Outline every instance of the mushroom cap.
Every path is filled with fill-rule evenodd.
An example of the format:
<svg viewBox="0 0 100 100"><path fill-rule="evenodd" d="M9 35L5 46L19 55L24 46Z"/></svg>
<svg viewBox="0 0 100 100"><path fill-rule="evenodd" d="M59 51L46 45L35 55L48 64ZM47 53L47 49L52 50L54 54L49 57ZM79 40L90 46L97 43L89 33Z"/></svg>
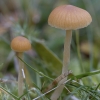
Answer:
<svg viewBox="0 0 100 100"><path fill-rule="evenodd" d="M16 37L12 40L11 45L12 50L16 51L17 52L23 52L28 50L31 49L31 45L30 41L26 38L21 36L18 36Z"/></svg>
<svg viewBox="0 0 100 100"><path fill-rule="evenodd" d="M59 28L65 30L74 30L78 29L83 28L89 25L92 21L91 15L85 10L71 5L63 5L61 6L60 6L54 9L49 16L48 20L48 24L56 28Z"/></svg>

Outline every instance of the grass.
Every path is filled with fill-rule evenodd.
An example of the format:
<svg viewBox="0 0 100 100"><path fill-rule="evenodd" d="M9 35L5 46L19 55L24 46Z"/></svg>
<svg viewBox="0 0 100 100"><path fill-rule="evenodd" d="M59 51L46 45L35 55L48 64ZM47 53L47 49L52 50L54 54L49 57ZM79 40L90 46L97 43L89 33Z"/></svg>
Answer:
<svg viewBox="0 0 100 100"><path fill-rule="evenodd" d="M95 89L94 87L94 89L88 86L81 85L80 82L75 81L73 80L74 78L78 80L79 79L81 79L88 76L95 75L100 73L99 69L98 71L90 72L74 76L73 75L70 77L69 78L71 79L70 82L66 83L67 88L69 86L70 87L74 87L77 89L73 91L75 92L71 92L70 95L72 95L76 93L78 91L84 91L90 95L88 96L93 96L90 98L96 98L94 99L99 100L97 99L99 96L99 92L97 92L97 90L100 84L99 83ZM32 90L29 90L26 82L24 78L24 80L26 91L21 97L19 97L15 96L15 95L8 91L6 89L1 86L0 87L2 91L8 94L13 98L16 100L20 100L22 98L26 96L27 99L30 100L30 94L28 93ZM43 94L41 93L41 89L39 89L39 87L35 84L34 90L38 92L40 94L37 94L41 96L37 96L39 97L32 99L34 100L38 100L36 99L40 98L44 99L42 97L49 93L50 92L56 89L58 87L55 87L52 89ZM53 79L48 76L43 74L44 73L40 74L42 73L33 68L20 58L19 57L20 60L34 71L36 72L34 73L37 73L42 76L47 78L47 79L52 81Z"/></svg>

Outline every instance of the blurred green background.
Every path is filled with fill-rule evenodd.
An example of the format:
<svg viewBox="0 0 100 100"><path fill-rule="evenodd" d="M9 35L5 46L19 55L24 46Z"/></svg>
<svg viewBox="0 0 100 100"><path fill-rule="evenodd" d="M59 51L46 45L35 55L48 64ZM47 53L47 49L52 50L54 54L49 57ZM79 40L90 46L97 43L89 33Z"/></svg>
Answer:
<svg viewBox="0 0 100 100"><path fill-rule="evenodd" d="M10 45L12 39L17 36L20 35L27 37L31 42L32 44L32 50L25 52L24 57L25 62L26 62L34 68L43 73L53 78L55 78L60 75L62 66L63 53L63 49L65 36L65 31L58 29L52 27L48 25L48 17L51 11L56 7L60 5L66 4L70 4L84 9L88 11L92 17L93 21L92 22L88 27L81 29L77 31L73 31L72 41L71 46L71 60L69 66L69 67L75 75L80 74L86 72L94 71L100 69L100 16L100 0L0 0L0 76L1 78L5 78L8 80L17 80L18 66L18 62L16 57L13 51L11 50ZM51 83L50 82L50 80L46 80L46 78L41 78L32 70L29 67L25 66L27 67L26 74L26 79L27 83L33 86L33 82L37 84L37 86L41 88L45 82L45 84ZM91 86L99 83L100 81L100 76L99 74L92 77L88 77L83 79L83 84L87 85L91 85Z"/></svg>

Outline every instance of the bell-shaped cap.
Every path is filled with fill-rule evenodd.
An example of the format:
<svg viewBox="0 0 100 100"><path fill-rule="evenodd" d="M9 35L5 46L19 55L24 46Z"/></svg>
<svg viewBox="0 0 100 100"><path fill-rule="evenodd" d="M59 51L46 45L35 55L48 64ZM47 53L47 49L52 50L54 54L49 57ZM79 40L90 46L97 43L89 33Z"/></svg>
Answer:
<svg viewBox="0 0 100 100"><path fill-rule="evenodd" d="M54 27L66 30L74 30L78 29L83 28L89 25L92 21L91 15L85 10L71 5L64 5L60 6L54 9L49 16L48 20L48 24Z"/></svg>
<svg viewBox="0 0 100 100"><path fill-rule="evenodd" d="M18 36L16 37L12 40L11 45L12 50L16 51L17 52L23 52L28 50L31 49L31 45L30 41L26 38L21 36Z"/></svg>

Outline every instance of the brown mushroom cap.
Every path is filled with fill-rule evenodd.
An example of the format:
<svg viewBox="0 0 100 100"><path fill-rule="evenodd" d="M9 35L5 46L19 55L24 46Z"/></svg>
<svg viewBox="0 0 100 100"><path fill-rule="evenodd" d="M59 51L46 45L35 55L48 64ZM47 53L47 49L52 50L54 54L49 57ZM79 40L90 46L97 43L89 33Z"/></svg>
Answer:
<svg viewBox="0 0 100 100"><path fill-rule="evenodd" d="M61 6L60 6L54 9L49 16L48 21L49 25L53 26L54 27L66 30L75 30L81 28L83 28L89 25L92 21L91 15L85 10L71 5L63 5Z"/></svg>
<svg viewBox="0 0 100 100"><path fill-rule="evenodd" d="M30 41L26 38L21 36L18 36L14 38L11 43L11 47L14 51L19 52L23 52L28 50L31 49L31 45Z"/></svg>

